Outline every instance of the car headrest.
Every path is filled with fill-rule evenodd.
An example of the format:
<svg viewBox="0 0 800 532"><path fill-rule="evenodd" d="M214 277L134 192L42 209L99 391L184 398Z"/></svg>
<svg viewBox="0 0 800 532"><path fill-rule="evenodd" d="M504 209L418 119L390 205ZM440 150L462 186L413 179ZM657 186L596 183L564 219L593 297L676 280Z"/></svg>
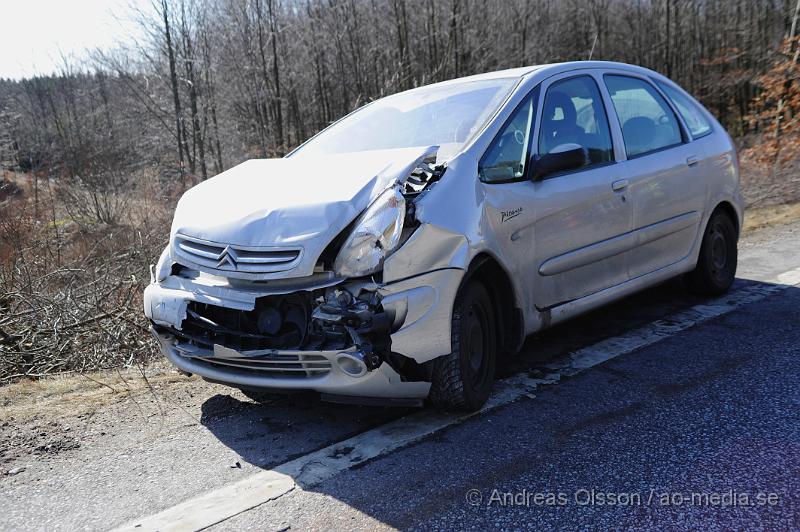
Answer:
<svg viewBox="0 0 800 532"><path fill-rule="evenodd" d="M575 107L571 99L563 92L556 91L549 93L546 98L544 113L544 119L549 122L553 122L573 125L576 123L577 115Z"/></svg>
<svg viewBox="0 0 800 532"><path fill-rule="evenodd" d="M629 118L622 126L623 135L626 143L634 145L629 148L634 148L637 153L647 151L655 139L656 128L653 120L643 116Z"/></svg>

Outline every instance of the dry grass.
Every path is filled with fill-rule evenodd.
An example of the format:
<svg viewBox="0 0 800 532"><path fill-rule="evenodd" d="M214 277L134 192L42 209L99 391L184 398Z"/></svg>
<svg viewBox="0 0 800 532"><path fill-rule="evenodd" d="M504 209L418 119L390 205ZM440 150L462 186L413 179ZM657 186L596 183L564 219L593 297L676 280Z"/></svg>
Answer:
<svg viewBox="0 0 800 532"><path fill-rule="evenodd" d="M23 193L0 204L0 366L0 383L26 378L36 378L60 371L84 371L130 366L145 362L158 353L147 332L147 323L142 312L142 292L149 280L148 268L166 244L173 201L170 195L158 193L157 180L143 174L126 189L111 193L116 197L97 200L118 209L112 216L92 218L90 206L76 207L76 198L92 198L93 191L64 192L77 184L57 184L53 181L16 178L16 185Z"/></svg>
<svg viewBox="0 0 800 532"><path fill-rule="evenodd" d="M779 225L789 223L800 219L800 202L796 202L779 205L773 205L762 207L754 207L746 210L744 220L743 233L747 233L771 226Z"/></svg>
<svg viewBox="0 0 800 532"><path fill-rule="evenodd" d="M756 208L800 202L800 152L794 157L776 164L767 164L763 162L761 157L762 139L755 137L750 137L741 140L746 145L739 150L741 169L741 182L742 192L748 208ZM788 157L790 153L784 153Z"/></svg>
<svg viewBox="0 0 800 532"><path fill-rule="evenodd" d="M179 383L189 382L189 378L163 363L150 365L145 373L138 368L128 368L111 371L98 371L79 374L58 374L39 379L23 379L0 388L0 424L7 422L22 423L30 422L43 417L56 419L68 414L71 418L94 412L109 405L138 398L152 394L154 389ZM194 376L191 380L200 380Z"/></svg>

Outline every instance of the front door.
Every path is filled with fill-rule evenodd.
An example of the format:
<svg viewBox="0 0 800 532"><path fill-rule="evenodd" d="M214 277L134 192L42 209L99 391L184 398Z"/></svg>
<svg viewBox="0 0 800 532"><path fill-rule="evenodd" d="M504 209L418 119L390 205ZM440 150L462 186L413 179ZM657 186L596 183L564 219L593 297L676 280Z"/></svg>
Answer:
<svg viewBox="0 0 800 532"><path fill-rule="evenodd" d="M628 279L625 248L632 225L632 207L625 190L613 190L618 176L606 110L595 78L590 74L571 74L545 82L542 87L544 96L538 104L532 99L523 101L483 157L480 170L483 183L488 222L514 276L525 281L530 301L540 310L568 302L623 282ZM590 157L588 165L576 171L550 175L534 182L527 178L530 151L543 155L565 144L580 144L588 149Z"/></svg>

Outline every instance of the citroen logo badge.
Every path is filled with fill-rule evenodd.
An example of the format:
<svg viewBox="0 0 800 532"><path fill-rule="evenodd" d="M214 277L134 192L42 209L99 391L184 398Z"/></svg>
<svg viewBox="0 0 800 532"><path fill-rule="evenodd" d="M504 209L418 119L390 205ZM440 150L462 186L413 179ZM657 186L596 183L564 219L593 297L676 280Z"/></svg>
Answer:
<svg viewBox="0 0 800 532"><path fill-rule="evenodd" d="M236 256L235 251L227 245L220 255L218 263L216 268L223 269L237 269Z"/></svg>

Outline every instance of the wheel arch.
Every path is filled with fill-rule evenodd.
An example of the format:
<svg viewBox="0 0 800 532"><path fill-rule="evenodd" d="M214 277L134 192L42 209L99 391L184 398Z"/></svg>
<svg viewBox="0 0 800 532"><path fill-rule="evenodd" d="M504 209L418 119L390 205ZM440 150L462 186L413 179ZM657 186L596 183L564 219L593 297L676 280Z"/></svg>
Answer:
<svg viewBox="0 0 800 532"><path fill-rule="evenodd" d="M515 354L521 348L524 338L523 315L518 303L513 284L508 273L494 257L488 253L482 251L472 259L462 282L462 286L473 279L482 283L489 293L492 302L498 334L500 352L506 354Z"/></svg>
<svg viewBox="0 0 800 532"><path fill-rule="evenodd" d="M711 215L708 220L710 221L713 216L715 212L723 212L728 215L731 219L734 225L736 232L737 239L741 233L740 221L739 214L733 204L727 200L723 200L718 203L713 210Z"/></svg>
<svg viewBox="0 0 800 532"><path fill-rule="evenodd" d="M725 200L720 200L708 216L697 244L697 257L694 268L686 272L683 278L688 291L704 295L720 296L726 292L734 281L737 262L737 243L741 228L741 220L738 215L735 205ZM716 244L707 249L704 255L704 250L707 243L712 242L706 240L713 220L719 215L723 215L729 218L733 232L732 242L723 238L722 242L727 245L726 260L720 265L712 265L715 260L708 254L717 248ZM715 241L719 241L716 236Z"/></svg>

